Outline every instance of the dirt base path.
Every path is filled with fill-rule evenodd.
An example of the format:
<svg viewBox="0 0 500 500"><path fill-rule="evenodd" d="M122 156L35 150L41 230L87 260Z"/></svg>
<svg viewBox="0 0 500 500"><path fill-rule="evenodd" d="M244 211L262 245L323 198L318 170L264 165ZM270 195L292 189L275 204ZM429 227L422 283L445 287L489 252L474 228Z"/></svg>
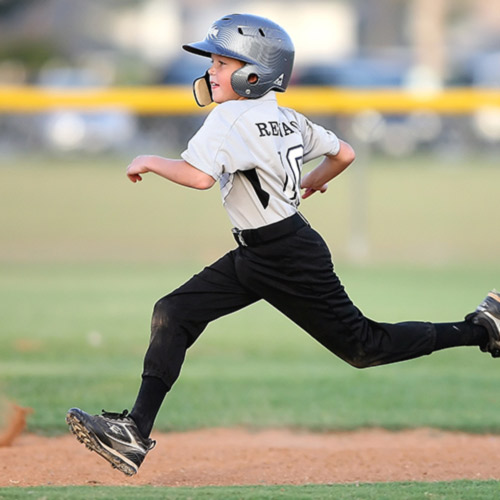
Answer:
<svg viewBox="0 0 500 500"><path fill-rule="evenodd" d="M71 435L54 438L47 438L31 435L21 435L11 447L0 448L0 486L73 485L137 485L176 486L306 484L403 481L430 481L464 479L500 479L500 435L471 435L424 429L399 432L380 430L317 434L278 430L250 431L242 429L221 429L154 435L158 445L151 451L136 477L129 478L114 470L96 454L90 452Z"/></svg>

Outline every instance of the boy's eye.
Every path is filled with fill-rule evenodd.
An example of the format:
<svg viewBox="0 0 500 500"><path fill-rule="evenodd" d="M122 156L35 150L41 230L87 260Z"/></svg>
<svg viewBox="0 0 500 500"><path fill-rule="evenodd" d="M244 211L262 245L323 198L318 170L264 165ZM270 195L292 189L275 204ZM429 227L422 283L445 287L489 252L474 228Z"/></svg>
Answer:
<svg viewBox="0 0 500 500"><path fill-rule="evenodd" d="M221 67L227 65L227 62L220 59L211 59L212 66L213 65Z"/></svg>

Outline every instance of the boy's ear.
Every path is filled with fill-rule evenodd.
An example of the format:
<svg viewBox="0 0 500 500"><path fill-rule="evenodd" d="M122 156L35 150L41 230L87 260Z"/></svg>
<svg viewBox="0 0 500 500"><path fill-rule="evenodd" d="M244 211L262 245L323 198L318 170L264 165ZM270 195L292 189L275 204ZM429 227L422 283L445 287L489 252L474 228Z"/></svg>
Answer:
<svg viewBox="0 0 500 500"><path fill-rule="evenodd" d="M197 79L193 82L193 91L196 102L201 107L207 106L213 102L212 94L211 90L209 73L207 71L204 76Z"/></svg>

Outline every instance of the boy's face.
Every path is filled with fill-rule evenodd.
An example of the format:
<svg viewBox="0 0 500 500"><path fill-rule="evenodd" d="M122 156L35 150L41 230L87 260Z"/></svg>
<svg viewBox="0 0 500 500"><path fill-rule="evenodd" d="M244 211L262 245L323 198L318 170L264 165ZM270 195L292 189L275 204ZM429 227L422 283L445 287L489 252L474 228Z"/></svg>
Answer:
<svg viewBox="0 0 500 500"><path fill-rule="evenodd" d="M231 85L231 75L240 68L244 66L244 63L238 60L227 57L211 54L212 64L209 70L210 82L213 101L219 104L231 100L239 100L244 98L235 93Z"/></svg>

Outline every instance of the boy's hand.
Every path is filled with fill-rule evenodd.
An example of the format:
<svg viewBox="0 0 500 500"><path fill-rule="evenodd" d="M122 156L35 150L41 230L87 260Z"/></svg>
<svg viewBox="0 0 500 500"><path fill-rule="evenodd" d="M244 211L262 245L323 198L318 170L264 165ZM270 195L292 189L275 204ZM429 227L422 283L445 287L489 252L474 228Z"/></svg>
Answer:
<svg viewBox="0 0 500 500"><path fill-rule="evenodd" d="M354 151L350 145L340 139L340 148L337 154L333 155L325 155L321 163L303 177L301 184L301 188L306 190L301 198L306 199L316 192L324 193L328 187L328 182L335 178L349 166L354 161L355 157Z"/></svg>
<svg viewBox="0 0 500 500"><path fill-rule="evenodd" d="M317 192L323 193L327 191L328 185L326 182L320 189L316 189L309 187L305 187L305 191L302 195L302 199L305 199L309 197Z"/></svg>
<svg viewBox="0 0 500 500"><path fill-rule="evenodd" d="M138 156L133 160L127 168L127 175L130 180L135 183L135 182L142 181L142 177L141 174L147 173L149 170L146 164L144 156Z"/></svg>

